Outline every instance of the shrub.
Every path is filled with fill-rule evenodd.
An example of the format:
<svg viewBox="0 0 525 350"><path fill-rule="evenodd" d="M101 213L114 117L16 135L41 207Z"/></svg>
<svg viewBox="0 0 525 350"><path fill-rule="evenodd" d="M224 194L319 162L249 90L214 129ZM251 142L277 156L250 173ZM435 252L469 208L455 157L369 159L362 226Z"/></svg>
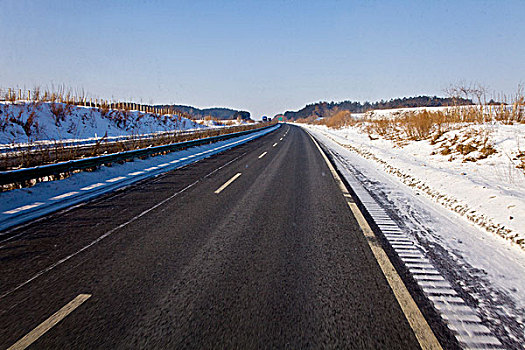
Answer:
<svg viewBox="0 0 525 350"><path fill-rule="evenodd" d="M60 103L53 102L49 104L50 110L53 116L55 123L56 126L60 126L63 121L65 121L66 117L70 115L72 111L73 106L71 105Z"/></svg>
<svg viewBox="0 0 525 350"><path fill-rule="evenodd" d="M32 110L29 114L28 118L22 126L23 129L25 133L29 140L31 137L33 130L38 131L38 122L36 122L36 114L35 110Z"/></svg>
<svg viewBox="0 0 525 350"><path fill-rule="evenodd" d="M349 125L355 125L355 120L351 117L351 113L347 110L337 111L334 115L321 119L319 123L328 126L326 127L334 128L338 129Z"/></svg>

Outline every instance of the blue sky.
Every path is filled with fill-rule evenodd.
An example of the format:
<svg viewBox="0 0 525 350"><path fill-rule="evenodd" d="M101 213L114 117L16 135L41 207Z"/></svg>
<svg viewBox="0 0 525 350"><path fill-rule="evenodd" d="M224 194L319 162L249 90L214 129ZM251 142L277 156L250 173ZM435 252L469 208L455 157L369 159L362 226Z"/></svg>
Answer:
<svg viewBox="0 0 525 350"><path fill-rule="evenodd" d="M28 87L64 84L73 88L82 88L94 96L118 99L132 99L138 102L187 104L200 107L221 106L249 110L255 118L301 107L315 101L374 100L423 94L442 95L445 87L462 82L482 84L497 92L512 94L525 79L525 1L401 1L155 1L44 1L0 0L0 87Z"/></svg>

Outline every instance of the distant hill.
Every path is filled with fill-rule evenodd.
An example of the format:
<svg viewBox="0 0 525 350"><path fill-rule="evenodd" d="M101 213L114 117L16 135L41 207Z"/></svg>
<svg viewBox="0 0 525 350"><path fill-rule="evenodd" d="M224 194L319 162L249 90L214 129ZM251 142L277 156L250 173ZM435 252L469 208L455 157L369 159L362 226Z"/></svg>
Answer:
<svg viewBox="0 0 525 350"><path fill-rule="evenodd" d="M381 100L377 102L371 103L367 101L363 103L350 101L334 102L319 102L307 105L299 111L288 111L284 113L284 117L289 120L293 120L311 117L311 116L320 117L324 117L332 115L337 110L347 110L353 113L361 113L375 109L392 109L399 108L422 107L434 107L473 104L472 100L460 98L445 98L434 96L420 96L416 97L408 97L392 99L388 101Z"/></svg>
<svg viewBox="0 0 525 350"><path fill-rule="evenodd" d="M160 105L156 107L169 107L179 111L186 117L193 119L202 119L205 117L210 116L217 119L224 120L232 120L236 119L240 116L244 120L250 120L250 113L246 111L240 111L227 108L214 108L200 109L195 107L182 105Z"/></svg>

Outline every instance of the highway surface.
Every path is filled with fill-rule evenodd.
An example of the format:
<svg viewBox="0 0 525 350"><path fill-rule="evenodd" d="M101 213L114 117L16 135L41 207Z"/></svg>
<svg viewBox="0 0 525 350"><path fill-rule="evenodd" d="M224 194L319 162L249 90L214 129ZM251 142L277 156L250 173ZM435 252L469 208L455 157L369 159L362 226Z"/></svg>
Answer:
<svg viewBox="0 0 525 350"><path fill-rule="evenodd" d="M420 344L328 166L312 139L301 128L285 125L275 132L226 152L51 216L11 232L11 239L0 243L0 348L125 348L336 348L417 349Z"/></svg>

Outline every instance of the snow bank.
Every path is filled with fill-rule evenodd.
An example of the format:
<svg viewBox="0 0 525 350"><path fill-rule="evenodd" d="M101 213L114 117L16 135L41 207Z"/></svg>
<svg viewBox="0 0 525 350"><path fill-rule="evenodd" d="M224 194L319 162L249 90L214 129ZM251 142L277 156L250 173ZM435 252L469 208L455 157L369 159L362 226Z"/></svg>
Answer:
<svg viewBox="0 0 525 350"><path fill-rule="evenodd" d="M447 107L442 106L438 107L414 107L408 108L386 109L378 109L370 111L363 113L351 113L352 117L358 119L362 119L366 118L368 119L395 118L403 114L413 112L418 112L424 110L431 112L445 111L455 107Z"/></svg>
<svg viewBox="0 0 525 350"><path fill-rule="evenodd" d="M42 102L20 102L16 103L0 102L0 144L27 143L44 140L84 139L96 137L102 137L106 135L110 137L130 135L140 135L168 131L193 129L207 127L186 118L174 115L158 115L136 111L120 111L70 105L64 103Z"/></svg>
<svg viewBox="0 0 525 350"><path fill-rule="evenodd" d="M493 335L498 337L504 344L503 348L521 348L525 341L525 261L525 250L495 234L488 232L442 205L437 204L434 198L425 195L419 188L407 186L398 174L386 171L383 164L376 162L378 158L368 157L363 153L356 152L357 147L348 147L348 140L342 140L324 127L305 126L329 151L334 158L338 169L362 199L367 210L380 228L383 223L391 233L394 227L387 220L392 220L426 257L466 303L481 319L483 324L489 327ZM358 192L360 187L370 194L373 200L368 200ZM472 327L475 323L467 322L465 329ZM373 204L378 204L381 209L374 208ZM411 273L422 274L412 269ZM414 162L412 167L421 166ZM437 313L442 313L441 309L437 309Z"/></svg>
<svg viewBox="0 0 525 350"><path fill-rule="evenodd" d="M469 154L462 156L445 155L441 153L442 143L433 144L429 141L408 141L403 146L382 138L370 138L360 126L337 129L330 129L324 126L308 126L308 128L317 130L339 144L367 159L373 160L382 170L394 175L407 185L445 207L463 216L472 222L490 232L495 233L525 248L525 173L516 167L516 156L525 149L525 124L512 125L490 124L475 127L484 129L483 137L488 137L496 153L475 162L465 161ZM450 131L457 134L466 133L472 128L465 125L463 129Z"/></svg>

